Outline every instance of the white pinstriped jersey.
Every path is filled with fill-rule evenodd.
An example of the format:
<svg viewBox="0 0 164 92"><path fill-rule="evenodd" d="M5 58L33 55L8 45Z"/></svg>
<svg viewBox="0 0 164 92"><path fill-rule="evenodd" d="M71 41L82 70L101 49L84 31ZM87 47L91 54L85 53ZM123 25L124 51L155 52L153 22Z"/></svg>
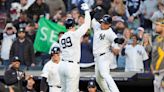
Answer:
<svg viewBox="0 0 164 92"><path fill-rule="evenodd" d="M94 29L94 33L93 48L93 53L94 55L98 55L102 53L109 52L110 46L112 46L113 43L114 44L114 39L118 37L117 36L113 31L111 28L110 28L106 30L101 30L100 25L94 18L92 21L92 28ZM113 45L114 46L116 45Z"/></svg>
<svg viewBox="0 0 164 92"><path fill-rule="evenodd" d="M80 52L81 47L80 40L82 36L86 33L90 26L91 19L90 16L89 11L85 11L85 20L84 24L80 26L77 30L73 32L74 31L69 31L62 35L62 36L59 41L60 47L61 47L62 57L63 60L67 60L71 61L78 62L80 61L81 51Z"/></svg>
<svg viewBox="0 0 164 92"><path fill-rule="evenodd" d="M59 86L60 86L60 79L58 71L59 64L55 63L51 60L49 61L44 65L41 76L47 78L48 85Z"/></svg>

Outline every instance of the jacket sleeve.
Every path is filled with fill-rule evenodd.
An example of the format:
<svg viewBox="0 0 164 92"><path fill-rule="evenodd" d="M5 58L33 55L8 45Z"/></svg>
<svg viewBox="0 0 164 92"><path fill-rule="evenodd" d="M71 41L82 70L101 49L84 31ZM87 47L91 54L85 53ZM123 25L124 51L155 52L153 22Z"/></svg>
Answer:
<svg viewBox="0 0 164 92"><path fill-rule="evenodd" d="M13 72L9 70L8 69L5 73L4 78L5 83L8 85L12 85L18 82L18 80L16 74L14 75L16 76L12 75Z"/></svg>
<svg viewBox="0 0 164 92"><path fill-rule="evenodd" d="M10 59L14 56L15 46L15 42L13 42L13 43L10 50L10 56L9 54Z"/></svg>
<svg viewBox="0 0 164 92"><path fill-rule="evenodd" d="M45 92L47 92L48 87L47 78L43 77L42 76L40 87L40 91Z"/></svg>
<svg viewBox="0 0 164 92"><path fill-rule="evenodd" d="M34 48L31 42L30 43L30 54L29 54L31 58L31 64L34 63L35 63L35 59Z"/></svg>

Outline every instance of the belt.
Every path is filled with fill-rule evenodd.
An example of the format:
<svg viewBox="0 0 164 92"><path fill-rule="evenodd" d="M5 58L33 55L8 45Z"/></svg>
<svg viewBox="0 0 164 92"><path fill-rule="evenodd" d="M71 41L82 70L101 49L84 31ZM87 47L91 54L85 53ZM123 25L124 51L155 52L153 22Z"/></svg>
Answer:
<svg viewBox="0 0 164 92"><path fill-rule="evenodd" d="M107 53L101 53L99 56L105 55Z"/></svg>
<svg viewBox="0 0 164 92"><path fill-rule="evenodd" d="M71 63L75 63L79 64L79 62L77 62L66 60L62 59L62 61Z"/></svg>
<svg viewBox="0 0 164 92"><path fill-rule="evenodd" d="M60 88L62 87L58 85L57 85L55 87ZM54 87L53 85L49 85L49 87Z"/></svg>

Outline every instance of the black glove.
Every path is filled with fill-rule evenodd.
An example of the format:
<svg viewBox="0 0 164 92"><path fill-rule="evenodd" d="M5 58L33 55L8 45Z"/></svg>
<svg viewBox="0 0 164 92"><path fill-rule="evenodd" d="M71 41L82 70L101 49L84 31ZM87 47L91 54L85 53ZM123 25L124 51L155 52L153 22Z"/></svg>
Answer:
<svg viewBox="0 0 164 92"><path fill-rule="evenodd" d="M115 37L114 42L119 44L123 44L125 40L124 38L116 38Z"/></svg>

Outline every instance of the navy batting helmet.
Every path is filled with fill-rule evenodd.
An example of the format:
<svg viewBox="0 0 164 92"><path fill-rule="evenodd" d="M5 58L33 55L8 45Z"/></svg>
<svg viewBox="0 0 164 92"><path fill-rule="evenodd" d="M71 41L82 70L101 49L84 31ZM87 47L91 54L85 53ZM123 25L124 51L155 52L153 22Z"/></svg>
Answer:
<svg viewBox="0 0 164 92"><path fill-rule="evenodd" d="M112 23L112 19L110 15L105 15L101 18L103 19L99 19L101 20L99 21L107 24L111 24Z"/></svg>
<svg viewBox="0 0 164 92"><path fill-rule="evenodd" d="M66 28L69 29L69 28L74 26L75 24L75 22L73 18L69 18L67 19L66 19L65 23L64 23Z"/></svg>
<svg viewBox="0 0 164 92"><path fill-rule="evenodd" d="M59 54L60 52L60 48L58 47L53 47L51 50L51 55L55 54Z"/></svg>

